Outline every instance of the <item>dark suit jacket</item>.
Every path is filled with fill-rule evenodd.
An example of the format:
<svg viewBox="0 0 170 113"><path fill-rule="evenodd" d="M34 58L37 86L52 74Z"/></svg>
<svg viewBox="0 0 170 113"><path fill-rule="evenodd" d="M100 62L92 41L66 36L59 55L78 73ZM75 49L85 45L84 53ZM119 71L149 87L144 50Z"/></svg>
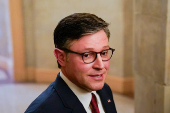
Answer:
<svg viewBox="0 0 170 113"><path fill-rule="evenodd" d="M52 83L50 84L48 88L33 101L30 105L25 112L26 113L86 113L86 112L82 104L77 97L67 85L64 81L60 76L58 73L56 80ZM113 99L112 93L108 85L105 83L104 87L101 90L97 91L101 99L102 104L106 113L117 113ZM110 101L112 102L108 102L108 99L112 100Z"/></svg>

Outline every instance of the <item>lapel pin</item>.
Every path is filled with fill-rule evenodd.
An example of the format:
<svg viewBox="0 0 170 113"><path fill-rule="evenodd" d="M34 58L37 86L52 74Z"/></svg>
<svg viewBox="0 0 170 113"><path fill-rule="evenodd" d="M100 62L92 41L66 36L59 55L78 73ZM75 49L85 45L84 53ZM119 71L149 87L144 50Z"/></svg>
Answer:
<svg viewBox="0 0 170 113"><path fill-rule="evenodd" d="M112 102L110 101L112 100L108 99L108 103Z"/></svg>

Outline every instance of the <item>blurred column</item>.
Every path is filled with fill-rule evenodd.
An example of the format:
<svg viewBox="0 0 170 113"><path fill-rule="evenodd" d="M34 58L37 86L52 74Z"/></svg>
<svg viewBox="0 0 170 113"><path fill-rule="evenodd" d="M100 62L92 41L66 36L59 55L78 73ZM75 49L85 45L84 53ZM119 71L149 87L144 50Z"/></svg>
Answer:
<svg viewBox="0 0 170 113"><path fill-rule="evenodd" d="M9 0L10 19L11 28L11 32L13 45L13 49L14 65L14 77L15 81L21 82L22 81L26 81L27 77L26 79L26 74L25 57L25 49L24 40L23 25L23 21L22 4L22 0Z"/></svg>
<svg viewBox="0 0 170 113"><path fill-rule="evenodd" d="M170 1L168 0L134 0L134 64L135 86L135 113L170 113L170 39L169 41L170 35Z"/></svg>

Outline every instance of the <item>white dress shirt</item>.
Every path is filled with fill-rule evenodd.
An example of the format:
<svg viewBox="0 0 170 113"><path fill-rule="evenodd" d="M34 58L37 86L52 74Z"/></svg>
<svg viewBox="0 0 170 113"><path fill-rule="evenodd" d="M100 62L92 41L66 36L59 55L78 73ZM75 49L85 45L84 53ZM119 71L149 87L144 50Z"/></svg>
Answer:
<svg viewBox="0 0 170 113"><path fill-rule="evenodd" d="M60 71L60 75L61 77L66 83L69 87L74 93L77 97L84 107L87 113L91 113L90 103L91 101L92 96L91 93L94 93L95 94L97 99L97 103L99 108L100 113L105 113L103 107L99 96L96 92L96 91L89 92L77 86L73 83Z"/></svg>

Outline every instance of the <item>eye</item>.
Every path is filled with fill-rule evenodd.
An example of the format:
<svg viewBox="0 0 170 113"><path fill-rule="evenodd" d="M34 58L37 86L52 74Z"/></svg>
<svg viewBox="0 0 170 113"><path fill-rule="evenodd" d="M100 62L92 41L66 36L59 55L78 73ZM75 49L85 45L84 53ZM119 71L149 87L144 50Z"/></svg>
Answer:
<svg viewBox="0 0 170 113"><path fill-rule="evenodd" d="M86 52L88 53L84 53L83 57L86 58L91 58L95 56L95 53L93 52Z"/></svg>
<svg viewBox="0 0 170 113"><path fill-rule="evenodd" d="M83 56L83 57L87 58L91 55L89 53L85 53Z"/></svg>
<svg viewBox="0 0 170 113"><path fill-rule="evenodd" d="M108 53L108 51L106 50L104 51L101 52L102 57L103 55L107 55Z"/></svg>

